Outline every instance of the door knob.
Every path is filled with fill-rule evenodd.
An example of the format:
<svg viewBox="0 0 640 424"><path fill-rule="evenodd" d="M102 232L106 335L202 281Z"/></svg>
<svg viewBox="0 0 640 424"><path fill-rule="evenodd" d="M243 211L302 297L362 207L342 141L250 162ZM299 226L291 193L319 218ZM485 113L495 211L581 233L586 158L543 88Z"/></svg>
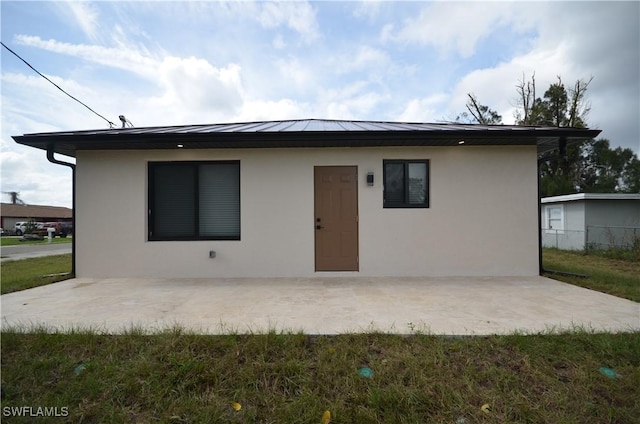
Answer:
<svg viewBox="0 0 640 424"><path fill-rule="evenodd" d="M325 228L321 225L316 225L316 229L319 230Z"/></svg>

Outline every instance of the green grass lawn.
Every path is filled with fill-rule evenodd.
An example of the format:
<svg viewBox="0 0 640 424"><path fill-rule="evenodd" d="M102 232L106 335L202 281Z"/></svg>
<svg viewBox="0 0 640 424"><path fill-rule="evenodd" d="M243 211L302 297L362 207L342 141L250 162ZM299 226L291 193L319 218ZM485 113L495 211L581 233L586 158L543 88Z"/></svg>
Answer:
<svg viewBox="0 0 640 424"><path fill-rule="evenodd" d="M29 240L21 241L21 237L2 237L0 240L0 246L26 245L29 244L49 244L48 240L45 236L44 240ZM52 238L52 243L71 243L73 239L69 236L65 238L60 237L56 237Z"/></svg>
<svg viewBox="0 0 640 424"><path fill-rule="evenodd" d="M585 255L581 252L565 251L554 249L543 249L543 264L545 269L588 275L588 278L582 278L549 273L548 277L580 286L640 302L640 261L631 259L613 259L596 254Z"/></svg>
<svg viewBox="0 0 640 424"><path fill-rule="evenodd" d="M55 275L44 277L46 275L68 273L71 271L71 254L58 255L19 260L2 262L1 266L0 281L0 294L10 293L16 291L48 284L70 278L70 275Z"/></svg>
<svg viewBox="0 0 640 424"><path fill-rule="evenodd" d="M640 334L596 334L581 332L557 335L469 337L405 336L382 334L344 335L331 337L288 334L201 336L175 330L147 336L135 331L125 335L103 335L78 331L66 334L26 333L5 330L2 336L2 409L24 405L68 408L65 422L264 423L320 423L324 411L330 411L333 423L629 423L640 417ZM372 377L361 376L359 370L365 366L373 371ZM602 366L614 370L614 379L600 372ZM9 422L33 422L33 418L25 419L2 417ZM241 405L239 412L232 408L233 401ZM491 411L480 410L487 403Z"/></svg>

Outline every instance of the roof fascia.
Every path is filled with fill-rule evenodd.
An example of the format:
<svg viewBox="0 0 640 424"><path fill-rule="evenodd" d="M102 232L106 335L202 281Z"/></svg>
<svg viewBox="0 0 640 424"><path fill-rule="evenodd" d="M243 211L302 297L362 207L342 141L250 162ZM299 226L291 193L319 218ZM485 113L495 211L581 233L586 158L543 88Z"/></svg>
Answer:
<svg viewBox="0 0 640 424"><path fill-rule="evenodd" d="M555 196L542 198L541 203L554 203L587 200L640 200L640 194L630 193L577 193L575 194Z"/></svg>

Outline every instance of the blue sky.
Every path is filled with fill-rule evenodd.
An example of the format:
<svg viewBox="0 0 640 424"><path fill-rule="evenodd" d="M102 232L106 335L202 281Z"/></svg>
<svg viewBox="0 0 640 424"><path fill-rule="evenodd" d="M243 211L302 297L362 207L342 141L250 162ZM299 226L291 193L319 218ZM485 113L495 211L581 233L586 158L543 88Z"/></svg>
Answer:
<svg viewBox="0 0 640 424"><path fill-rule="evenodd" d="M65 2L1 1L2 41L61 87L119 126L118 115L123 114L136 126L171 125L298 118L316 118L434 122L450 121L465 110L466 93L474 93L480 101L501 113L504 123L513 123L518 81L535 73L539 97L560 74L567 87L578 79L594 78L588 91L591 110L586 120L615 146L629 147L640 153L640 3L636 2L312 2L154 2ZM2 82L1 141L2 191L18 191L26 203L71 206L71 180L68 168L49 164L43 152L17 145L9 136L33 132L107 128L107 123L57 90L2 48Z"/></svg>

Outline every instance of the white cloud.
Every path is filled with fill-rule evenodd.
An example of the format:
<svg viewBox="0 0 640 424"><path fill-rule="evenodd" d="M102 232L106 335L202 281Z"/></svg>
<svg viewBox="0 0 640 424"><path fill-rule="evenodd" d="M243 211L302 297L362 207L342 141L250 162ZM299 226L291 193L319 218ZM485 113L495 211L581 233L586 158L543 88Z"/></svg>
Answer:
<svg viewBox="0 0 640 424"><path fill-rule="evenodd" d="M587 98L591 103L591 112L587 117L588 126L603 130L601 137L610 138L613 144L631 148L640 153L639 129L636 122L623 117L640 116L640 33L638 22L640 7L638 3L587 3L577 9L574 3L540 3L536 13L529 16L530 21L537 20L537 35L530 49L494 66L472 71L459 80L451 92L451 97L447 105L448 116L454 116L465 110L466 94L470 92L476 94L480 102L499 112L507 124L513 123L517 100L516 85L523 77L528 80L535 71L537 96L541 98L551 83L555 83L559 74L568 89L576 80L594 78L587 92ZM617 31L594 31L598 27L615 26Z"/></svg>
<svg viewBox="0 0 640 424"><path fill-rule="evenodd" d="M106 124L102 119L92 114L95 119L78 122L78 114L91 113L86 108L65 95L44 79L34 74L28 76L16 73L6 73L2 75L3 93L3 115L11 117L3 120L3 133L8 129L13 130L15 134L24 132L24 128L29 128L31 132L57 131L95 123ZM103 94L72 80L49 75L48 78L71 94L80 99L100 99Z"/></svg>
<svg viewBox="0 0 640 424"><path fill-rule="evenodd" d="M157 69L159 78L164 88L165 92L163 97L167 104L181 105L194 110L226 110L231 111L236 109L242 104L242 86L240 76L241 68L237 65L230 65L224 68L216 68L205 60L192 57L186 58L166 57L159 65Z"/></svg>
<svg viewBox="0 0 640 424"><path fill-rule="evenodd" d="M295 57L289 57L285 59L280 59L276 61L276 65L279 76L279 78L289 86L289 90L294 89L298 94L307 93L315 89L314 81L316 80L315 70Z"/></svg>
<svg viewBox="0 0 640 424"><path fill-rule="evenodd" d="M353 12L353 14L356 18L365 19L369 21L373 21L381 15L383 7L387 4L385 2L377 0L363 0L358 3Z"/></svg>
<svg viewBox="0 0 640 424"><path fill-rule="evenodd" d="M280 34L278 34L273 40L272 44L274 48L280 50L284 49L287 45L282 35Z"/></svg>
<svg viewBox="0 0 640 424"><path fill-rule="evenodd" d="M248 121L276 120L295 119L303 119L308 118L314 114L312 106L308 103L300 102L286 98L275 101L265 100L249 100L244 103L242 108L231 120L239 122Z"/></svg>
<svg viewBox="0 0 640 424"><path fill-rule="evenodd" d="M235 114L242 106L243 92L240 65L230 64L225 67L216 67L204 59L192 57L184 58L165 56L161 58L142 47L133 47L127 44L114 49L95 45L61 43L55 40L42 40L38 37L20 35L15 39L23 44L84 59L88 61L123 70L139 76L160 88L160 92L149 98L137 98L125 103L122 98L109 97L112 104L108 109L116 109L116 116L122 112L122 104L126 104L132 112L143 118L129 117L136 125L167 124L174 123L198 116L208 116L209 121ZM133 105L137 105L141 108L137 112Z"/></svg>
<svg viewBox="0 0 640 424"><path fill-rule="evenodd" d="M275 28L284 25L300 34L307 41L313 41L319 37L319 26L316 20L314 8L308 2L266 2L261 4L261 10L256 19L266 28Z"/></svg>
<svg viewBox="0 0 640 424"><path fill-rule="evenodd" d="M508 62L501 63L495 67L475 70L467 74L458 82L452 91L448 107L448 114L453 117L466 110L465 105L468 99L467 93L473 93L480 102L501 114L505 124L513 124L517 101L516 86L521 79L528 81L535 71L537 92L536 97L542 97L545 91L551 83L555 83L557 75L567 75L569 66L565 59L567 55L567 48L563 43L559 43L552 49L540 49L514 58ZM572 80L564 80L569 83Z"/></svg>
<svg viewBox="0 0 640 424"><path fill-rule="evenodd" d="M321 92L317 101L319 107L323 114L322 116L333 119L362 119L363 116L369 116L376 111L379 106L390 100L389 96L376 90L370 88L370 84L366 81L356 81L337 89L329 89Z"/></svg>
<svg viewBox="0 0 640 424"><path fill-rule="evenodd" d="M444 53L452 51L464 58L472 56L479 41L487 37L499 27L509 24L514 24L516 29L520 30L529 27L531 23L527 17L529 7L524 6L521 2L516 5L509 3L492 3L490 8L485 2L434 2L425 6L417 17L406 20L403 26L394 32L394 27L389 24L383 28L381 37L383 41L391 41L431 45Z"/></svg>
<svg viewBox="0 0 640 424"><path fill-rule="evenodd" d="M51 164L45 159L46 155L44 151L23 147L20 152L12 151L0 151L0 166L2 170L2 192L15 191L20 192L20 198L28 204L39 204L65 206L71 207L71 170L67 167ZM8 198L3 197L2 201L7 202Z"/></svg>
<svg viewBox="0 0 640 424"><path fill-rule="evenodd" d="M439 116L438 115L443 106L450 98L448 94L442 93L438 93L425 98L414 98L409 100L401 113L393 119L404 122L437 122L448 119L447 117Z"/></svg>
<svg viewBox="0 0 640 424"><path fill-rule="evenodd" d="M16 35L15 42L22 45L40 48L51 52L64 54L87 60L95 63L138 73L144 75L152 76L158 63L158 58L149 57L148 52L142 52L129 46L116 47L105 47L97 45L64 43L52 39L44 40L37 36L21 35Z"/></svg>
<svg viewBox="0 0 640 424"><path fill-rule="evenodd" d="M341 60L339 71L346 72L365 71L369 71L373 68L383 67L390 64L390 59L388 55L385 51L365 45L364 46L360 46L356 52Z"/></svg>
<svg viewBox="0 0 640 424"><path fill-rule="evenodd" d="M89 2L77 1L72 1L61 3L69 9L76 22L87 36L93 41L97 41L99 37L99 13L96 7Z"/></svg>

